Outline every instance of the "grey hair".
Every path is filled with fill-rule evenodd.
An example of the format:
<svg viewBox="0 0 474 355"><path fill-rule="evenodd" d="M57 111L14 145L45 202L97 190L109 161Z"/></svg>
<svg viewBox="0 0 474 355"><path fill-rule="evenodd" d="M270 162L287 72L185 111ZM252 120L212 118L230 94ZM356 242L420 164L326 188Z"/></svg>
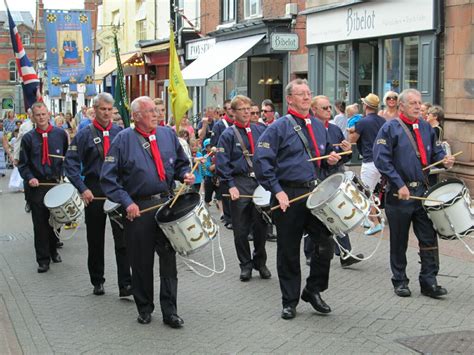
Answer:
<svg viewBox="0 0 474 355"><path fill-rule="evenodd" d="M43 102L36 102L34 103L33 103L31 107L30 107L33 113L34 113L34 109L42 107L46 107L46 109L48 109L45 103Z"/></svg>
<svg viewBox="0 0 474 355"><path fill-rule="evenodd" d="M407 102L407 96L411 94L414 94L421 97L421 93L417 90L412 88L408 89L406 89L401 92L398 96L398 102L401 103L406 104Z"/></svg>
<svg viewBox="0 0 474 355"><path fill-rule="evenodd" d="M131 112L134 113L140 111L142 102L149 101L153 102L153 101L150 97L146 96L140 96L133 100L131 104Z"/></svg>
<svg viewBox="0 0 474 355"><path fill-rule="evenodd" d="M111 94L106 92L102 92L95 96L93 100L93 107L98 107L101 100L102 101L113 105L115 101L114 100L113 96Z"/></svg>
<svg viewBox="0 0 474 355"><path fill-rule="evenodd" d="M309 87L308 81L305 79L298 78L293 80L288 83L285 89L285 94L286 96L290 96L292 93L293 87L296 85L306 85Z"/></svg>

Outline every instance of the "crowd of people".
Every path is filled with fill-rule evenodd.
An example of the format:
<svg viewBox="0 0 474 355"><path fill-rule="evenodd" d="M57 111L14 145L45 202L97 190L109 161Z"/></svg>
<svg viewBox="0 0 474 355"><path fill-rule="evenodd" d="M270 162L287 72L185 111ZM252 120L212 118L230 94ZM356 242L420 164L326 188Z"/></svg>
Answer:
<svg viewBox="0 0 474 355"><path fill-rule="evenodd" d="M239 281L249 282L255 269L262 280L273 277L267 265L266 241L271 240L277 243L277 272L281 291L283 319L294 319L300 298L321 313L331 313L331 307L322 299L322 293L328 288L331 260L336 253L343 268L364 260L364 254L353 255L349 233L336 236L336 246L327 226L308 209L302 195L311 193L317 185L332 175L346 171L344 166L351 158L349 154L355 144L362 156L361 181L372 195L378 183L385 182L385 206L390 232L390 263L394 293L402 298L410 296L406 254L409 227L412 223L419 242L421 266L419 281L422 294L435 298L446 295L448 291L437 283L439 264L436 233L420 202L410 197L423 195L431 184L423 168L440 159L446 168L453 167L454 157L445 153L441 147L443 111L438 105L427 108L426 119L422 117L421 93L411 88L400 93L389 92L383 97L384 110L377 95L369 94L356 104L334 103L337 115L332 119L332 106L327 96L313 95L306 80L295 79L286 86L285 95L288 110L285 115L278 114L272 101L266 99L259 105L242 94L224 102L223 109L207 107L203 119L193 127L185 115L177 127L167 125L165 106L163 100L142 96L131 102L133 127L122 129L111 94L101 93L95 97L91 108L83 107L75 118L69 115L55 117L53 126L46 105L36 102L31 109L29 130L22 133L18 159L14 160L25 183L26 197L32 211L36 258L39 273L48 272L51 263L61 263L55 231L49 223L50 213L43 201L45 194L61 180L63 171L84 202L88 253L87 264L94 295L105 294L104 248L106 216L104 209L105 198L120 205L122 216L120 225L111 220L115 249L120 298L133 295L138 311L138 323L150 324L154 309L153 268L155 250L158 255L160 267L160 304L164 324L175 329L185 324L177 311L178 282L175 251L152 213L147 212L152 206L168 203L175 193L177 182L187 185L190 191L201 192L208 209L215 200L223 225L233 231L235 250L240 268ZM273 211L264 211L250 198L259 186L271 193L270 205ZM300 245L304 236L304 254L310 271L305 286L301 286ZM376 235L385 228L381 216L367 220L367 235ZM192 173L191 169L196 163L200 167Z"/></svg>

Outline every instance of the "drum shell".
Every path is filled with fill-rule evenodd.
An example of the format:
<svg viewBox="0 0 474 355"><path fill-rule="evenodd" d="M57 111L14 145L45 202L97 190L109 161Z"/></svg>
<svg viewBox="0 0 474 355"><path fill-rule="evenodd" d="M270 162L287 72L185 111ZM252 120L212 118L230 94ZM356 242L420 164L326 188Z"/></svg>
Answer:
<svg viewBox="0 0 474 355"><path fill-rule="evenodd" d="M66 183L65 184L61 184L54 187L48 191L44 198L44 205L48 208L53 219L60 224L65 224L73 222L79 219L83 212L84 208L84 204L77 190L72 184ZM52 198L53 194L58 194L59 198ZM56 204L51 202L56 199Z"/></svg>
<svg viewBox="0 0 474 355"><path fill-rule="evenodd" d="M218 226L213 219L205 206L204 201L201 196L199 201L191 212L176 220L168 222L160 222L159 217L160 211L165 208L171 201L162 207L158 211L155 216L156 221L170 242L176 252L184 256L192 254L205 246L213 239L217 236L218 230Z"/></svg>
<svg viewBox="0 0 474 355"><path fill-rule="evenodd" d="M444 191L448 192L456 187L450 187L451 184L461 185L457 195L447 201L443 201L443 204L438 204L434 205L429 201L424 201L423 206L432 222L435 230L442 239L453 239L457 235L462 237L467 235L474 230L474 211L471 205L471 197L463 181L458 179L448 179L435 185L425 193L425 197L434 200L439 200Z"/></svg>
<svg viewBox="0 0 474 355"><path fill-rule="evenodd" d="M253 202L257 210L268 224L272 224L271 215L271 193L263 188L260 184L253 192Z"/></svg>
<svg viewBox="0 0 474 355"><path fill-rule="evenodd" d="M106 213L109 217L111 221L116 221L123 230L122 223L122 215L120 212L121 205L117 203L115 203L109 200L106 200L104 204L104 213Z"/></svg>
<svg viewBox="0 0 474 355"><path fill-rule="evenodd" d="M370 211L370 202L367 196L359 190L352 180L343 174L339 173L327 178L314 189L312 194L307 201L307 208L311 210L311 213L315 216L333 233L337 235L342 235L349 232L361 224L363 220L367 217ZM313 204L312 197L318 194L318 189L322 189L327 188L330 180L342 176L341 183L338 188L334 190L326 200L318 205Z"/></svg>

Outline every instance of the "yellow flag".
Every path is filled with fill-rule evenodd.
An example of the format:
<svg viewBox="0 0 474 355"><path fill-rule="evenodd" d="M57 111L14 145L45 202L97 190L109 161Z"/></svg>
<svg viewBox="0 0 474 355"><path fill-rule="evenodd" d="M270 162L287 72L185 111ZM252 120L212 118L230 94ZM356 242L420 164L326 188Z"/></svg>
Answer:
<svg viewBox="0 0 474 355"><path fill-rule="evenodd" d="M178 134L181 119L184 115L192 106L192 101L189 97L188 91L183 79L176 50L174 38L174 33L172 27L170 27L170 47L169 70L169 86L168 90L171 98L171 110L175 120L176 130Z"/></svg>

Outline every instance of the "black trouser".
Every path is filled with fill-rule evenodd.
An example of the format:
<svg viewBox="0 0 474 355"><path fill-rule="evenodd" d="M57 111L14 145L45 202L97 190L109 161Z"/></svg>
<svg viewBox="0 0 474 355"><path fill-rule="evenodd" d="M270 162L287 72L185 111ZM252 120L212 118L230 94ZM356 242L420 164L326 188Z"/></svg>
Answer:
<svg viewBox="0 0 474 355"><path fill-rule="evenodd" d="M311 238L308 237L304 239L304 251L306 258L310 258L311 254L315 247L315 243L314 242ZM350 235L346 234L343 236L336 236L336 238L339 244L345 249L349 251L352 249L349 236ZM341 251L339 247L335 242L334 244L334 251L335 255L340 256L341 256Z"/></svg>
<svg viewBox="0 0 474 355"><path fill-rule="evenodd" d="M91 282L94 286L105 282L104 273L104 257L105 233L107 216L104 211L103 207L105 201L101 200L93 200L85 209L85 218L87 235L88 249L88 268ZM123 231L116 222L110 221L113 235L117 270L118 283L119 289L131 284L130 264L127 253ZM86 180L86 183L88 187L97 198L104 195L97 181L92 183Z"/></svg>
<svg viewBox="0 0 474 355"><path fill-rule="evenodd" d="M277 267L282 297L282 301L283 307L292 306L296 306L299 301L301 286L300 247L302 235L306 232L315 244L311 257L310 272L306 282L306 288L311 292L322 292L328 288L330 264L334 251L333 242L329 231L310 211L306 206L306 198L305 199L292 203L285 213L280 209L275 210L272 216L276 226L277 232ZM310 191L310 188L303 188L283 187L289 198L290 199L301 195ZM273 204L277 204L276 199Z"/></svg>
<svg viewBox="0 0 474 355"><path fill-rule="evenodd" d="M27 196L30 205L34 231L34 243L36 254L36 259L39 265L50 265L51 256L57 255L57 246L56 248L57 238L53 229L49 224L50 212L45 206L43 201L46 194L52 187L50 186L40 186L35 188L31 188Z"/></svg>
<svg viewBox="0 0 474 355"><path fill-rule="evenodd" d="M224 223L228 224L232 222L230 199L231 198L222 198L223 211L224 217ZM228 186L220 181L219 190L220 188L220 195L229 193L228 192Z"/></svg>
<svg viewBox="0 0 474 355"><path fill-rule="evenodd" d="M409 280L406 274L407 259L406 254L408 243L410 225L413 221L413 229L419 243L421 264L421 268L419 276L420 285L424 287L438 284L436 278L439 270L439 258L437 237L431 222L422 206L421 202L416 200L400 200L392 195L398 191L391 190L386 196L385 210L389 224L390 234L390 264L392 272L392 282L395 287L401 284L408 284ZM410 194L416 196L422 196L426 190L423 186L415 189L410 189Z"/></svg>
<svg viewBox="0 0 474 355"><path fill-rule="evenodd" d="M234 242L241 269L249 269L253 268L258 269L266 264L267 256L265 248L267 228L267 225L263 219L261 214L257 210L251 198L240 198L230 202L232 210L232 221L234 238ZM235 184L238 189L240 194L252 195L258 184L254 178L242 176L236 176L234 179ZM250 246L248 238L252 229L254 249L253 253L250 252ZM230 198L224 198L224 200L230 200Z"/></svg>
<svg viewBox="0 0 474 355"><path fill-rule="evenodd" d="M155 249L159 257L160 275L160 304L163 317L167 317L177 312L177 278L176 257L175 252L168 240L161 229L156 223L154 218L156 210L143 213L140 217L130 221L124 218L124 231L127 247L132 268L132 283L134 299L139 313L152 313L154 309L154 257ZM165 202L165 200L151 199L153 200L137 201L140 210Z"/></svg>

